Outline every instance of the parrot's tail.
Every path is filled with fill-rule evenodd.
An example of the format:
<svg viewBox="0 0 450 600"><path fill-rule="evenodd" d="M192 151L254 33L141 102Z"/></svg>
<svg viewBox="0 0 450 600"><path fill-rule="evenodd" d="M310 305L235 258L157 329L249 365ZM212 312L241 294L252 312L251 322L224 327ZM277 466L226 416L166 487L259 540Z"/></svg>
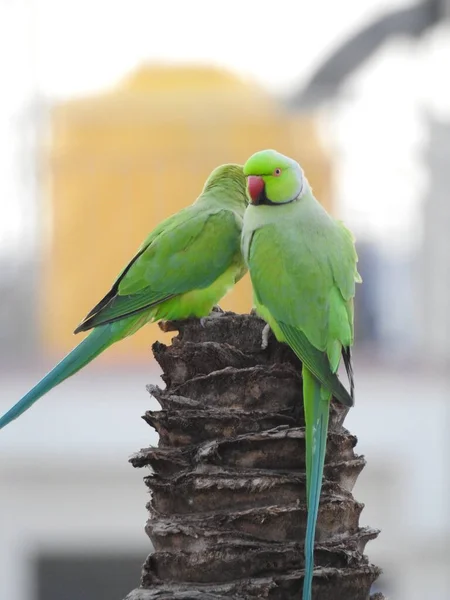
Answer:
<svg viewBox="0 0 450 600"><path fill-rule="evenodd" d="M303 589L303 600L312 600L312 586L314 566L314 543L322 483L326 448L329 414L331 395L324 399L321 385L308 369L303 367L303 387L306 427L306 459L307 481L307 506L308 510L304 552L305 556L305 569Z"/></svg>
<svg viewBox="0 0 450 600"><path fill-rule="evenodd" d="M0 429L1 429L17 418L27 410L39 399L57 385L74 374L86 365L96 357L115 341L115 336L113 337L110 324L95 329L77 346L64 358L20 400L4 415L0 419Z"/></svg>

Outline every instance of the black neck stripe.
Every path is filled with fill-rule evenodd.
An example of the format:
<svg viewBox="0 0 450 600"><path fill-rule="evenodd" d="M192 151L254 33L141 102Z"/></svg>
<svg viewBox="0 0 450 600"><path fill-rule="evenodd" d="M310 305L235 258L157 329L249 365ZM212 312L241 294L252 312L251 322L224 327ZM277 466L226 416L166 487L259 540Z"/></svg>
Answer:
<svg viewBox="0 0 450 600"><path fill-rule="evenodd" d="M274 202L268 199L266 193L265 188L264 188L259 197L259 203L260 205L281 206L291 203L296 200L296 197L291 199L291 200L283 202Z"/></svg>

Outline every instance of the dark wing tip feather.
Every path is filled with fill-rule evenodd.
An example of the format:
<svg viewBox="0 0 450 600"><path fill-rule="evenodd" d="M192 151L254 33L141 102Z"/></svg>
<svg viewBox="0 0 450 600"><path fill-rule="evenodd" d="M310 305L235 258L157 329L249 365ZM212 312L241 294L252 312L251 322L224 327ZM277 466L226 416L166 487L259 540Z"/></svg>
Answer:
<svg viewBox="0 0 450 600"><path fill-rule="evenodd" d="M95 325L95 318L99 312L106 308L117 295L120 283L138 258L144 253L148 246L145 246L135 255L118 277L110 290L90 311L74 331L75 334L92 329Z"/></svg>
<svg viewBox="0 0 450 600"><path fill-rule="evenodd" d="M352 362L351 347L346 347L342 346L342 354L344 362L345 367L349 381L350 387L350 394L353 404L354 402L354 375Z"/></svg>
<svg viewBox="0 0 450 600"><path fill-rule="evenodd" d="M349 393L339 379L336 373L332 372L326 352L321 351L312 345L302 331L281 321L277 322L288 344L306 367L317 379L323 385L328 388L334 397L343 405L350 407L354 405L352 393Z"/></svg>
<svg viewBox="0 0 450 600"><path fill-rule="evenodd" d="M93 327L89 325L89 321L87 316L77 327L74 331L73 333L76 334L86 331L87 331Z"/></svg>
<svg viewBox="0 0 450 600"><path fill-rule="evenodd" d="M116 286L114 286L98 304L91 310L77 327L74 331L74 334L81 333L79 332L87 331L93 327L92 322L93 318L103 309L115 298L116 294Z"/></svg>

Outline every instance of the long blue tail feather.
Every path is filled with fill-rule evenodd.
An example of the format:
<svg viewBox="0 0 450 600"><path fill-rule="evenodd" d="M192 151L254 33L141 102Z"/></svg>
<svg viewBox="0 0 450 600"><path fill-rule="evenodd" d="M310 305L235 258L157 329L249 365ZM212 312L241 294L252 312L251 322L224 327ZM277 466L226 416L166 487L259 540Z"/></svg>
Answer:
<svg viewBox="0 0 450 600"><path fill-rule="evenodd" d="M95 329L45 376L7 412L0 419L0 430L4 427L24 413L27 410L39 399L53 388L78 371L91 361L113 343L114 340L110 326L106 325Z"/></svg>
<svg viewBox="0 0 450 600"><path fill-rule="evenodd" d="M307 476L307 506L308 510L304 552L305 556L305 569L303 589L303 600L312 600L312 586L314 566L314 544L316 528L323 476L329 418L330 398L323 399L320 384L312 374L304 366L303 371L303 387L306 427L306 454Z"/></svg>

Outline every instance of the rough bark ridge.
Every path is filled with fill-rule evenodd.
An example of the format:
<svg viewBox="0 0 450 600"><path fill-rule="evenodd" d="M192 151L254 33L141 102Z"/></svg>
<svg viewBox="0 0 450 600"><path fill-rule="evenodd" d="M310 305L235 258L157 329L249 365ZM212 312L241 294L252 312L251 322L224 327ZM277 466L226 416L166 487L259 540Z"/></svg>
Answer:
<svg viewBox="0 0 450 600"><path fill-rule="evenodd" d="M306 523L304 426L302 400L301 364L287 346L279 344L271 335L267 350L261 350L261 333L265 323L255 316L226 313L205 319L202 324L196 320L166 324L166 330L180 331L170 347L156 342L153 347L154 354L163 371L166 389L148 385L149 392L159 401L162 411L148 411L143 418L160 434L159 447L143 449L129 460L136 467L150 467L153 473L144 479L152 494L148 507L150 514L146 530L156 549L144 563L141 586L127 596L127 600L216 600L227 598L234 600L266 599L275 600L300 600L304 565L303 546ZM341 426L347 411L332 403L324 482L317 528L313 600L369 600L371 585L381 572L363 554L366 543L378 535L378 530L358 527L362 507L350 493L366 461L353 452L357 439Z"/></svg>

